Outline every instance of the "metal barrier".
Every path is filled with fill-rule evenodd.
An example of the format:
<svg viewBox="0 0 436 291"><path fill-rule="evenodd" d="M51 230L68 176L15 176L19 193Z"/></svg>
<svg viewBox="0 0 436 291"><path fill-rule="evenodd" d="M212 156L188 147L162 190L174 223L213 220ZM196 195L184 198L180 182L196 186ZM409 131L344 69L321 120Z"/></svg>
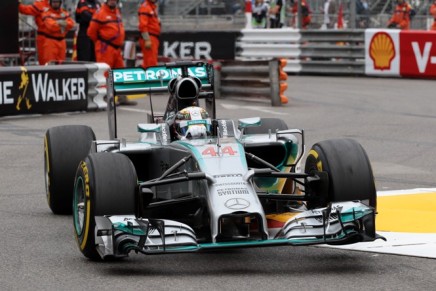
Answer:
<svg viewBox="0 0 436 291"><path fill-rule="evenodd" d="M281 68L279 59L266 61L223 61L214 63L215 71L215 83L214 85L216 89L215 94L216 98L222 98L222 96L233 97L267 98L271 100L271 106L279 106L283 103L287 103L287 99L281 91L282 87L280 82L284 74L280 73Z"/></svg>
<svg viewBox="0 0 436 291"><path fill-rule="evenodd" d="M107 64L103 63L92 63L88 64L85 64L85 66L88 70L88 104L87 111L106 109L107 105L106 101L104 101L104 96L105 98L107 92L106 85L106 74L110 68Z"/></svg>
<svg viewBox="0 0 436 291"><path fill-rule="evenodd" d="M315 74L346 75L350 74L357 75L365 75L365 61L364 30L305 30L300 32L302 36L300 44L301 48L300 62L302 66L301 73L306 74Z"/></svg>
<svg viewBox="0 0 436 291"><path fill-rule="evenodd" d="M241 36L236 42L236 60L243 60L283 58L289 59L284 70L287 73L346 74L365 75L365 65L364 30L308 30L286 29L245 29L241 31Z"/></svg>

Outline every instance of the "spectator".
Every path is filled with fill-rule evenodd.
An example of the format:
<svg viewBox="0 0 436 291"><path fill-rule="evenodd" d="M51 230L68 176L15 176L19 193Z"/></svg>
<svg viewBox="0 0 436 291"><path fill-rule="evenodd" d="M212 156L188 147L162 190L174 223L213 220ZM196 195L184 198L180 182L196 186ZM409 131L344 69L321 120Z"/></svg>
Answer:
<svg viewBox="0 0 436 291"><path fill-rule="evenodd" d="M139 25L139 31L141 35L139 42L143 56L143 62L142 66L145 68L157 65L159 42L159 38L160 34L161 26L156 3L156 0L145 0L140 6L138 11Z"/></svg>
<svg viewBox="0 0 436 291"><path fill-rule="evenodd" d="M328 29L331 29L335 27L335 16L337 12L337 4L335 0L325 0L323 11L324 15L323 24L324 27Z"/></svg>
<svg viewBox="0 0 436 291"><path fill-rule="evenodd" d="M54 61L61 62L66 59L66 42L65 38L69 30L71 30L75 25L74 19L72 19L67 11L61 8L62 0L50 0L49 4L49 10L48 10L42 14L42 19L44 26L43 32L45 36L43 47L44 60L49 61Z"/></svg>
<svg viewBox="0 0 436 291"><path fill-rule="evenodd" d="M76 21L79 25L79 28L77 38L77 60L82 61L89 61L94 62L96 61L94 44L92 40L88 37L87 32L89 25L94 13L99 9L101 5L98 0L80 0L77 5L75 15Z"/></svg>
<svg viewBox="0 0 436 291"><path fill-rule="evenodd" d="M310 14L311 12L308 4L306 0L301 0L301 4L302 24L302 29L306 29L311 22L311 18ZM296 28L298 28L297 22L298 8L298 0L291 0L291 11L293 15L292 20L292 26Z"/></svg>
<svg viewBox="0 0 436 291"><path fill-rule="evenodd" d="M369 24L369 6L367 0L356 0L356 28L368 28Z"/></svg>
<svg viewBox="0 0 436 291"><path fill-rule="evenodd" d="M410 25L411 17L413 17L414 13L414 11L411 6L407 1L403 0L397 0L397 5L393 13L393 14L388 23L388 28L396 28L404 30L406 30L410 29Z"/></svg>
<svg viewBox="0 0 436 291"><path fill-rule="evenodd" d="M30 15L34 17L34 20L37 27L36 45L38 57L38 62L40 65L44 65L48 62L44 58L43 49L45 37L42 32L44 25L42 19L42 13L43 13L49 10L49 0L35 0L33 4L29 5L19 4L19 13L26 15Z"/></svg>
<svg viewBox="0 0 436 291"><path fill-rule="evenodd" d="M429 11L432 16L434 20L433 19L433 23L430 29L432 30L436 30L436 0L434 0L432 5L430 6Z"/></svg>
<svg viewBox="0 0 436 291"><path fill-rule="evenodd" d="M230 14L234 15L241 14L243 10L244 4L244 0L225 0L224 2L225 6L225 10L226 14Z"/></svg>
<svg viewBox="0 0 436 291"><path fill-rule="evenodd" d="M96 61L106 63L112 68L120 68L124 67L124 64L121 52L121 48L124 42L125 36L125 32L121 17L121 13L117 7L118 4L118 0L107 0L96 13L92 17L87 33L91 40L94 42L95 48Z"/></svg>
<svg viewBox="0 0 436 291"><path fill-rule="evenodd" d="M252 5L252 28L267 28L267 20L269 8L269 5L262 0L255 0L255 1Z"/></svg>
<svg viewBox="0 0 436 291"><path fill-rule="evenodd" d="M285 0L271 0L270 3L270 9L269 13L270 23L270 28L281 28L283 25L285 18Z"/></svg>

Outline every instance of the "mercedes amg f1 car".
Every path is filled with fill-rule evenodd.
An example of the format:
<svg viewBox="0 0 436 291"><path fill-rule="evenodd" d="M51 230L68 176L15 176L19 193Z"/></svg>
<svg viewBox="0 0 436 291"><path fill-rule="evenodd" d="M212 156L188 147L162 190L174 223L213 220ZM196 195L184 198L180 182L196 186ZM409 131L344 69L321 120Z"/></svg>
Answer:
<svg viewBox="0 0 436 291"><path fill-rule="evenodd" d="M76 240L83 255L94 260L124 257L132 252L148 254L191 252L215 249L270 246L327 244L338 245L369 241L380 238L375 231L376 192L372 170L367 154L359 143L350 139L333 139L315 143L306 156L303 130L288 128L284 121L274 118L218 119L216 115L212 66L201 62L177 62L158 67L110 70L107 87L109 140L96 140L93 130L87 126L76 125L48 128L45 137L45 175L48 204L54 214L72 213ZM147 123L138 124L138 141L130 142L118 137L114 95L145 93L149 95L151 114L147 114ZM153 111L152 94L167 92L169 97L165 112L160 115ZM304 171L301 164L305 156Z"/></svg>

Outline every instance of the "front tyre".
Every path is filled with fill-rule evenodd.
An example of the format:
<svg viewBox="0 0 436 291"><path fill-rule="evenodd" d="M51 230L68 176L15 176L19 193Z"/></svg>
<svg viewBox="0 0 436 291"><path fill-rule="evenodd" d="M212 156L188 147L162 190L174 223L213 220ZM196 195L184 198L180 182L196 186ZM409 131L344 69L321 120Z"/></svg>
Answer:
<svg viewBox="0 0 436 291"><path fill-rule="evenodd" d="M80 163L77 171L74 185L73 204L73 217L76 240L80 249L84 256L92 260L102 260L95 246L95 217L106 215L135 215L135 198L137 186L137 176L135 168L129 158L123 154L102 152L104 153L92 153Z"/></svg>
<svg viewBox="0 0 436 291"><path fill-rule="evenodd" d="M306 192L315 199L308 202L308 208L324 207L330 202L337 202L359 200L369 206L376 207L376 191L372 169L366 153L362 146L354 140L350 139L335 139L318 142L314 144L307 157L305 167L305 172L309 174L316 174L318 172L326 172L329 179L319 181L308 185ZM322 186L319 183L328 183L328 187Z"/></svg>
<svg viewBox="0 0 436 291"><path fill-rule="evenodd" d="M90 127L81 125L70 125L66 126L59 126L48 129L44 138L44 166L45 178L47 201L50 208L54 214L71 214L72 210L72 202L74 179L77 167L80 161L86 157L89 152L92 142L96 139L93 131Z"/></svg>

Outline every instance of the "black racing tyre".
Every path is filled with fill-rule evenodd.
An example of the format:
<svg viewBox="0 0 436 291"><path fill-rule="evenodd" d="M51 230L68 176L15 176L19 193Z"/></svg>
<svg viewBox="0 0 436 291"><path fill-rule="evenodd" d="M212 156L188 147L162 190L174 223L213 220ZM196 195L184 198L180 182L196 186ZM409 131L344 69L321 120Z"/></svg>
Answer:
<svg viewBox="0 0 436 291"><path fill-rule="evenodd" d="M54 214L72 214L72 202L74 179L77 167L80 161L88 155L92 142L96 139L93 131L90 127L82 125L70 125L64 126L53 127L47 130L44 140L44 167L47 201L50 208Z"/></svg>
<svg viewBox="0 0 436 291"><path fill-rule="evenodd" d="M81 251L86 257L92 260L102 260L95 247L95 216L112 215L135 215L135 199L137 188L137 175L133 164L127 156L119 153L111 153L103 152L101 153L92 153L82 161L78 167L74 184L73 207L73 217L76 240Z"/></svg>
<svg viewBox="0 0 436 291"><path fill-rule="evenodd" d="M275 133L277 129L278 130L284 130L288 129L288 127L286 123L281 119L275 118L261 118L261 125L259 126L248 127L244 129L244 134L262 134L269 133L269 130L271 130L271 133Z"/></svg>
<svg viewBox="0 0 436 291"><path fill-rule="evenodd" d="M321 187L315 183L316 187L312 187L309 183L309 189L306 189L306 193L310 193L318 199L308 202L308 208L324 207L330 202L335 202L360 200L365 204L369 206L376 207L376 191L373 174L370 162L366 153L362 146L354 140L350 139L334 139L319 142L314 145L308 154L305 166L305 172L310 174L319 171L325 171L328 175L328 187ZM326 191L319 190L323 188L327 188Z"/></svg>

